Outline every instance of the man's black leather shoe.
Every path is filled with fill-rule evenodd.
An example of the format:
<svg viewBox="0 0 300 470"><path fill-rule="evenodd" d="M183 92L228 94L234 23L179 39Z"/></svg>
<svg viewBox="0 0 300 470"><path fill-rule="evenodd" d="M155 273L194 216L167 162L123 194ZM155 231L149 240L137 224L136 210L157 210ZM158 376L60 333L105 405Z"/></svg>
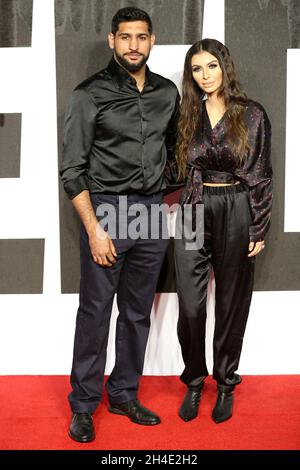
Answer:
<svg viewBox="0 0 300 470"><path fill-rule="evenodd" d="M229 419L232 415L233 401L233 393L234 388L230 390L218 386L218 395L216 403L212 413L212 418L217 424Z"/></svg>
<svg viewBox="0 0 300 470"><path fill-rule="evenodd" d="M197 417L199 405L203 388L204 382L203 382L198 386L189 386L181 406L179 410L179 416L186 422L191 420Z"/></svg>
<svg viewBox="0 0 300 470"><path fill-rule="evenodd" d="M73 413L72 419L69 431L69 436L75 441L84 443L93 441L95 438L95 434L92 415L89 413Z"/></svg>
<svg viewBox="0 0 300 470"><path fill-rule="evenodd" d="M142 406L137 399L136 400L132 400L128 402L120 404L110 404L109 408L108 408L111 413L127 416L131 421L137 424L146 425L155 425L161 422L160 418L154 413L148 409Z"/></svg>

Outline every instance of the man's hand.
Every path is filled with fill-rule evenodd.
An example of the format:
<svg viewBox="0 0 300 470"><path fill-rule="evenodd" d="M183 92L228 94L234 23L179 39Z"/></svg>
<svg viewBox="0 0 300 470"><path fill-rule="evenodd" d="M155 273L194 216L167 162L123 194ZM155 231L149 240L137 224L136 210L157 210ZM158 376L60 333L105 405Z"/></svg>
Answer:
<svg viewBox="0 0 300 470"><path fill-rule="evenodd" d="M115 264L117 255L114 244L108 234L103 229L97 219L91 202L90 195L88 190L84 190L73 199L72 202L84 225L89 238L89 244L91 252L91 255L94 261L101 266L110 267Z"/></svg>
<svg viewBox="0 0 300 470"><path fill-rule="evenodd" d="M260 251L264 249L265 246L264 241L264 240L253 243L255 242L251 242L250 241L248 249L252 253L248 254L248 257L256 256Z"/></svg>
<svg viewBox="0 0 300 470"><path fill-rule="evenodd" d="M89 243L93 260L98 264L105 267L110 267L116 263L116 256L117 256L114 244L109 236L98 224L93 234L89 236Z"/></svg>

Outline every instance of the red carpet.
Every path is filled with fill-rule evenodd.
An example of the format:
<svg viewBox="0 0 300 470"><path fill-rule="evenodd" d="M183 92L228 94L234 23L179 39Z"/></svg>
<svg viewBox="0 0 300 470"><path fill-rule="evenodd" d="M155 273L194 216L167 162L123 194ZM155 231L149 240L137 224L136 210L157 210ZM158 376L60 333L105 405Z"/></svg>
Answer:
<svg viewBox="0 0 300 470"><path fill-rule="evenodd" d="M66 398L69 391L69 378L65 376L0 376L0 399L1 407L0 430L0 450L44 450L95 449L100 450L149 449L174 450L178 449L229 450L252 450L256 449L275 450L300 450L300 375L293 376L243 376L243 382L235 391L234 417L228 421L218 425L213 422L210 416L215 400L216 388L215 383L210 377L206 382L198 418L186 424L176 414L186 387L175 377L146 377L142 379L139 396L144 405L155 411L161 416L162 424L152 427L139 426L130 422L128 418L111 414L107 410L107 396L99 407L94 417L97 436L95 441L89 444L79 444L71 440L67 434L70 416L69 406Z"/></svg>

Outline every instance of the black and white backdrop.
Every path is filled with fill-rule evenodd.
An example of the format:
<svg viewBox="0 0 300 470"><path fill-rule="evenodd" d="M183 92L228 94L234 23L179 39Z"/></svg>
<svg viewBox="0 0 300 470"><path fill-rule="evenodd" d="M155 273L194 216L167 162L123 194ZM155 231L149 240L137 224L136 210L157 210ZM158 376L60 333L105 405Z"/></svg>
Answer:
<svg viewBox="0 0 300 470"><path fill-rule="evenodd" d="M257 259L255 289L240 367L242 374L300 373L298 335L300 324L300 220L298 187L300 170L298 140L300 97L299 85L300 61L300 0L154 0L150 1L100 0L0 0L0 208L0 356L6 360L0 362L0 374L57 374L69 372L78 295L79 276L78 221L71 204L63 193L58 174L61 151L63 120L71 90L83 79L106 66L111 54L106 42L112 15L122 6L135 5L145 9L153 19L157 43L148 62L153 71L169 77L180 87L184 57L189 45L203 37L214 37L226 43L230 50L247 94L264 105L272 123L275 197L271 230L266 241L267 248ZM176 334L177 307L171 246L161 274L152 314L152 326L144 373L155 374L178 374L182 365ZM211 282L208 306L208 332L210 340L213 330L213 282ZM112 320L107 371L111 367L114 357L113 346L114 324ZM211 343L207 341L208 356L211 361ZM113 319L118 314L114 306Z"/></svg>

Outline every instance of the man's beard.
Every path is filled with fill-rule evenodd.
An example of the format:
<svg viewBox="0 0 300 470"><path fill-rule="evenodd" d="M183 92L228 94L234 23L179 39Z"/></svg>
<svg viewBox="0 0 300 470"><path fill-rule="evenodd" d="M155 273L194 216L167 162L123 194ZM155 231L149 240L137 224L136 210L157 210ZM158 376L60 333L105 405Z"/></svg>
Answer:
<svg viewBox="0 0 300 470"><path fill-rule="evenodd" d="M127 71L133 73L139 71L146 63L149 57L150 53L146 56L143 54L141 54L142 58L142 60L138 63L129 63L126 59L124 55L119 55L115 50L115 54L118 61Z"/></svg>

